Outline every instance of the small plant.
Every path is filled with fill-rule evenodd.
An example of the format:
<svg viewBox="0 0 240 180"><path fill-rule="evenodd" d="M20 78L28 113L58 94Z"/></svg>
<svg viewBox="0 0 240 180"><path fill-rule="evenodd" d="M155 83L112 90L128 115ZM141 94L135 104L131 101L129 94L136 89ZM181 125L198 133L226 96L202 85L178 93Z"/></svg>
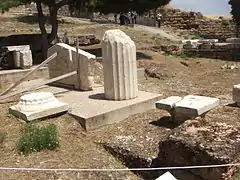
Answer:
<svg viewBox="0 0 240 180"><path fill-rule="evenodd" d="M0 148L2 146L4 141L5 141L6 137L6 133L4 132L0 132Z"/></svg>
<svg viewBox="0 0 240 180"><path fill-rule="evenodd" d="M59 143L58 132L56 125L51 124L47 126L39 127L32 124L28 124L23 130L22 134L18 142L17 147L17 148L19 152L24 154L28 154L32 152L38 152L42 150L47 149L52 150L58 147L59 147Z"/></svg>

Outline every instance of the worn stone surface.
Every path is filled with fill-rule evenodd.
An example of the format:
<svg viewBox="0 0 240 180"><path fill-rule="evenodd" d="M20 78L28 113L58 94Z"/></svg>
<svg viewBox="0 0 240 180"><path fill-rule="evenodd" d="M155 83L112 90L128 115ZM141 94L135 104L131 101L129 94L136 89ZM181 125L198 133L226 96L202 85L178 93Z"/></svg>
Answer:
<svg viewBox="0 0 240 180"><path fill-rule="evenodd" d="M26 51L30 50L30 46L28 45L22 45L20 46L7 46L5 47L9 50L7 51Z"/></svg>
<svg viewBox="0 0 240 180"><path fill-rule="evenodd" d="M31 70L36 67L34 65L32 68L28 69L24 69L6 70L1 70L0 73L0 88L2 87L6 87L16 82L21 78L31 71ZM30 76L25 80L28 81L26 80L42 79L48 79L49 77L48 73L48 69L47 67L43 67L41 68L35 72Z"/></svg>
<svg viewBox="0 0 240 180"><path fill-rule="evenodd" d="M49 70L49 74L50 78L52 78L66 74L75 70L79 70L79 72L77 75L58 81L58 83L74 87L75 88L81 90L91 90L92 88L91 75L92 77L91 70L90 61L91 61L97 57L95 56L82 50L78 49L78 53L76 49L76 48L73 47L63 43L59 43L51 47L48 51L48 56L50 56L56 52L58 53L57 57L48 64Z"/></svg>
<svg viewBox="0 0 240 180"><path fill-rule="evenodd" d="M69 107L68 106L67 104L62 102L55 98L53 94L49 92L40 92L36 93L33 93L24 95L20 97L20 102L16 105L10 107L9 110L10 113L24 120L29 121L39 119L53 115L61 113L67 111Z"/></svg>
<svg viewBox="0 0 240 180"><path fill-rule="evenodd" d="M120 30L109 30L105 32L102 43L102 53L104 61L103 60L104 78L104 84L105 98L113 100L123 100L132 99L137 97L138 89L137 75L136 54L136 48L135 44L130 37Z"/></svg>
<svg viewBox="0 0 240 180"><path fill-rule="evenodd" d="M23 68L28 68L32 66L33 64L32 54L30 50L26 51L20 51L20 67Z"/></svg>
<svg viewBox="0 0 240 180"><path fill-rule="evenodd" d="M90 45L99 44L100 42L100 40L96 38L97 37L93 34L85 34L87 35L82 35L78 36L79 41L79 45L82 46L86 46Z"/></svg>
<svg viewBox="0 0 240 180"><path fill-rule="evenodd" d="M234 85L233 88L233 101L236 102L240 107L240 84L236 85Z"/></svg>
<svg viewBox="0 0 240 180"><path fill-rule="evenodd" d="M175 104L183 99L181 98L183 97L176 96L173 96L169 97L165 99L159 100L161 101L156 102L156 108L161 109L167 110L168 111L172 109L173 107L174 109Z"/></svg>
<svg viewBox="0 0 240 180"><path fill-rule="evenodd" d="M169 172L167 172L161 176L155 180L178 180Z"/></svg>
<svg viewBox="0 0 240 180"><path fill-rule="evenodd" d="M240 137L239 132L240 128L235 126L224 123L218 123L214 122L210 123L204 123L200 121L194 120L189 120L184 123L179 127L174 129L173 131L166 139L161 141L159 145L159 157L158 155L159 163L163 166L186 166L219 164L236 163L239 161L239 157ZM236 169L233 167L226 167L224 168L200 169L190 170L191 172L205 180L229 180L233 176Z"/></svg>
<svg viewBox="0 0 240 180"><path fill-rule="evenodd" d="M189 96L186 96L180 101L175 104L175 108L176 114L182 114L183 116L192 117L196 117L201 115L209 111L214 108L215 108L220 105L220 100L216 98L213 98L201 96L187 95Z"/></svg>

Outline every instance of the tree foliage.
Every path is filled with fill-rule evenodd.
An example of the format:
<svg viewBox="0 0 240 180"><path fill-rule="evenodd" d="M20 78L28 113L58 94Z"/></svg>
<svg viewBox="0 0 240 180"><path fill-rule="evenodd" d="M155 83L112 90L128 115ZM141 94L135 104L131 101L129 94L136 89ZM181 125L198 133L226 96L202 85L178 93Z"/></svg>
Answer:
<svg viewBox="0 0 240 180"><path fill-rule="evenodd" d="M240 5L240 1L238 0L229 0L229 4L231 5L231 10L232 8L231 12L233 20L236 24L236 33L237 37L239 37L239 33L240 21L240 10L239 12Z"/></svg>
<svg viewBox="0 0 240 180"><path fill-rule="evenodd" d="M238 0L230 0L229 3L231 6L231 10L232 8L231 13L233 17L233 21L234 20L236 24L240 25L240 10L239 12L240 5L240 1Z"/></svg>
<svg viewBox="0 0 240 180"><path fill-rule="evenodd" d="M96 0L95 5L95 11L99 11L103 13L111 13L128 12L129 10L136 11L140 14L149 10L157 8L164 5L168 4L171 0Z"/></svg>

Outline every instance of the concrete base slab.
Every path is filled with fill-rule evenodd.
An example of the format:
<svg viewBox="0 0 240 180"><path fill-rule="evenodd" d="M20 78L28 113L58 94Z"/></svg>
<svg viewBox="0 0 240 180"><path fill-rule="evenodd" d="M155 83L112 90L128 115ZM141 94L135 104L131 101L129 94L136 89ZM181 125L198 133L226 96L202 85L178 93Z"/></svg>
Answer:
<svg viewBox="0 0 240 180"><path fill-rule="evenodd" d="M181 101L177 102L174 108L177 115L178 114L182 114L185 116L192 117L196 117L201 115L220 105L220 100L216 98L213 98L201 96L187 95L189 96L185 96Z"/></svg>
<svg viewBox="0 0 240 180"><path fill-rule="evenodd" d="M93 91L84 92L74 91L69 91L61 94L58 98L60 100L67 103L70 107L69 114L76 118L82 125L86 130L92 130L104 125L116 123L121 121L125 119L131 115L144 112L151 109L155 109L155 102L161 99L161 95L157 94L140 91L138 93L138 97L134 99L130 100L119 101L107 100L105 98L104 91L103 87L95 88ZM62 89L60 88L55 88L51 87L51 89L57 93Z"/></svg>
<svg viewBox="0 0 240 180"><path fill-rule="evenodd" d="M155 180L178 180L169 172L168 172L164 174Z"/></svg>
<svg viewBox="0 0 240 180"><path fill-rule="evenodd" d="M52 93L46 92L41 92L39 93L34 93L25 95L20 98L20 102L16 105L10 107L9 109L9 113L14 115L26 121L32 121L34 120L44 118L53 115L68 111L69 108L67 104L59 101L59 100L54 97Z"/></svg>

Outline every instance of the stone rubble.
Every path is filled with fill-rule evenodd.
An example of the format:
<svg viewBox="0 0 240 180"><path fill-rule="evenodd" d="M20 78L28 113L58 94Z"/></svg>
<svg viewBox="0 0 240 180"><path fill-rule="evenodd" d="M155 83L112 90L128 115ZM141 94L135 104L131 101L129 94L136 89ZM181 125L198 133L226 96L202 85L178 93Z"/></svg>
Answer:
<svg viewBox="0 0 240 180"><path fill-rule="evenodd" d="M173 131L166 139L161 141L159 145L159 155L158 159L162 166L177 166L212 165L234 163L239 163L239 152L240 142L239 127L238 127L224 123L216 122L203 123L203 122L195 120L188 120L190 121L185 121L182 125L175 129ZM216 168L209 170L208 168L202 169L194 169L189 171L201 177L205 180L230 180L236 171L236 167L224 167L222 168Z"/></svg>

